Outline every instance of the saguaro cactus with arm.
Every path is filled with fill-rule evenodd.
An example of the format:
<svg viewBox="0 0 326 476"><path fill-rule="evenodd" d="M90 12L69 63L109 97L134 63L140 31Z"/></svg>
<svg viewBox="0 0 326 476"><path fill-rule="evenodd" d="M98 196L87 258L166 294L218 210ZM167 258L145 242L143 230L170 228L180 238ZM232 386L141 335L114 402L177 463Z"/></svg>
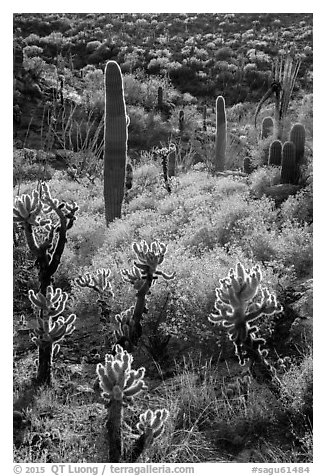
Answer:
<svg viewBox="0 0 326 476"><path fill-rule="evenodd" d="M128 119L126 113L122 76L119 65L114 61L108 61L105 70L105 138L104 161L104 189L105 211L107 227L115 218L120 218L125 185L127 146L128 132L127 134Z"/></svg>

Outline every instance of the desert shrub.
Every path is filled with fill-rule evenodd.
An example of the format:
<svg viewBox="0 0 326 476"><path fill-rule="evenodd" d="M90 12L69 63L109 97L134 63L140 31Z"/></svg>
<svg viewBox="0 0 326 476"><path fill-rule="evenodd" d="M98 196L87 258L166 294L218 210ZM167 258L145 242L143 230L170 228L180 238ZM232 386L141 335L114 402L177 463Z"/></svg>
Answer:
<svg viewBox="0 0 326 476"><path fill-rule="evenodd" d="M69 236L69 245L74 251L76 259L76 263L83 265L90 264L94 255L102 245L105 239L106 231L105 221L102 216L98 215L79 214L72 230Z"/></svg>
<svg viewBox="0 0 326 476"><path fill-rule="evenodd" d="M267 188L280 182L280 167L266 166L268 167L261 167L256 170L250 175L251 189L257 196L257 197L261 197L264 193Z"/></svg>
<svg viewBox="0 0 326 476"><path fill-rule="evenodd" d="M312 417L313 397L313 364L312 353L308 351L301 362L293 362L289 370L285 372L282 378L283 388L283 397L286 407L292 412L296 414L306 415L311 418Z"/></svg>
<svg viewBox="0 0 326 476"><path fill-rule="evenodd" d="M282 225L280 236L278 242L278 259L283 262L287 266L293 266L299 278L311 275L313 266L313 253L312 230L310 225L305 225L299 226L295 223L288 221Z"/></svg>
<svg viewBox="0 0 326 476"><path fill-rule="evenodd" d="M150 156L139 159L143 162L134 168L133 177L133 184L132 188L129 192L129 198L131 199L141 194L146 191L148 194L160 181L160 176L162 169L161 164L157 163L153 163Z"/></svg>
<svg viewBox="0 0 326 476"><path fill-rule="evenodd" d="M50 180L56 172L49 162L46 153L41 154L42 151L37 151L30 149L22 148L24 149L14 149L13 154L13 182L15 187L18 184L23 184L21 182Z"/></svg>
<svg viewBox="0 0 326 476"><path fill-rule="evenodd" d="M54 194L65 201L74 201L78 204L79 208L78 216L83 213L96 214L102 213L104 209L103 189L101 183L96 180L92 183L86 178L81 179L78 181L68 180L64 172L57 171L49 183L49 185Z"/></svg>
<svg viewBox="0 0 326 476"><path fill-rule="evenodd" d="M158 88L163 87L163 100L165 103L176 102L181 96L179 92L174 88L166 78L157 77L137 76L133 74L125 74L123 78L125 95L127 105L140 106L144 107L147 111L152 110L156 107L157 103Z"/></svg>
<svg viewBox="0 0 326 476"><path fill-rule="evenodd" d="M146 112L142 106L127 106L127 113L130 119L130 123L128 129L128 143L129 147L143 147L150 148L154 146L159 146L163 143L167 143L171 129L169 123L163 121L160 114L152 112Z"/></svg>
<svg viewBox="0 0 326 476"><path fill-rule="evenodd" d="M295 196L291 196L284 202L282 204L280 208L280 214L283 220L296 220L302 224L305 222L311 224L313 220L313 195L312 186L309 186L304 189L299 191Z"/></svg>
<svg viewBox="0 0 326 476"><path fill-rule="evenodd" d="M313 94L306 94L303 98L297 112L298 116L297 117L297 122L299 122L304 125L305 129L306 129L307 139L312 139L313 135Z"/></svg>

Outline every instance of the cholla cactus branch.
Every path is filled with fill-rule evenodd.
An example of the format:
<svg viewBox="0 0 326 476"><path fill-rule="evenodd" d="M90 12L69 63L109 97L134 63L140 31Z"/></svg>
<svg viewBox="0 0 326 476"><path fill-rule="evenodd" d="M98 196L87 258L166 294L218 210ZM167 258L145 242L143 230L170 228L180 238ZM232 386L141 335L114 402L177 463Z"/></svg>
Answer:
<svg viewBox="0 0 326 476"><path fill-rule="evenodd" d="M82 276L74 280L76 284L81 287L87 287L95 290L99 295L103 296L106 291L112 297L114 297L114 293L113 293L111 284L109 280L111 273L110 269L106 269L102 268L93 273L86 273Z"/></svg>

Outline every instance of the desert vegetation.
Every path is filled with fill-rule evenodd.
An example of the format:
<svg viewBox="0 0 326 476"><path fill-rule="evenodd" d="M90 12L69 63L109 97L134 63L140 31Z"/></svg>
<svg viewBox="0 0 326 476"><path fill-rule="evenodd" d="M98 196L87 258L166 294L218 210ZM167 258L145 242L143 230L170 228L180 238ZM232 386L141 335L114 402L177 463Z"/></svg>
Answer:
<svg viewBox="0 0 326 476"><path fill-rule="evenodd" d="M14 14L14 138L13 163L14 319L14 462L129 462L178 463L221 462L312 463L312 236L313 232L312 14Z"/></svg>

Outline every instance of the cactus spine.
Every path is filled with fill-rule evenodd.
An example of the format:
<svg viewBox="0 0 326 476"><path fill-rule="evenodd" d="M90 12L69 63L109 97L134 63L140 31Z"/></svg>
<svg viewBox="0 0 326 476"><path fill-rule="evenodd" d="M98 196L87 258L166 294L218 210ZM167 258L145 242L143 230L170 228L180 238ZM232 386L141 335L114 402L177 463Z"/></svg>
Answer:
<svg viewBox="0 0 326 476"><path fill-rule="evenodd" d="M215 172L223 172L225 167L226 140L227 124L226 120L225 105L225 101L222 96L218 96L216 102L216 129L215 152L215 162L214 166Z"/></svg>
<svg viewBox="0 0 326 476"><path fill-rule="evenodd" d="M273 118L269 116L268 116L263 119L262 124L261 135L261 139L265 139L270 135L271 135L273 131L274 123Z"/></svg>
<svg viewBox="0 0 326 476"><path fill-rule="evenodd" d="M282 157L282 145L281 141L277 140L276 140L271 143L269 150L268 165L279 166L281 165Z"/></svg>
<svg viewBox="0 0 326 476"><path fill-rule="evenodd" d="M291 184L296 185L298 178L298 167L296 163L296 150L295 145L292 141L288 141L283 144L282 153L281 176L281 184Z"/></svg>
<svg viewBox="0 0 326 476"><path fill-rule="evenodd" d="M305 147L305 128L302 124L298 123L292 126L290 133L290 138L289 140L293 142L295 144L296 154L296 164L299 165L303 163Z"/></svg>
<svg viewBox="0 0 326 476"><path fill-rule="evenodd" d="M105 70L105 139L104 162L104 194L106 222L107 226L116 218L121 218L121 208L124 195L126 162L127 150L127 140L128 136L127 129L128 124L121 71L119 65L114 61L108 61Z"/></svg>

